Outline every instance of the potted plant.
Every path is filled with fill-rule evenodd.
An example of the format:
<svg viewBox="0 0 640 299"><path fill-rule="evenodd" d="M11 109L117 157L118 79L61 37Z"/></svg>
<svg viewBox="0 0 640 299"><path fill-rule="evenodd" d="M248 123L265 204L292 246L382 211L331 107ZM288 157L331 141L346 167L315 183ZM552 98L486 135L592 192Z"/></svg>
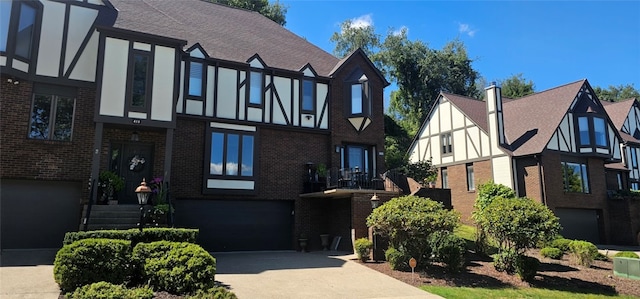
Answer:
<svg viewBox="0 0 640 299"><path fill-rule="evenodd" d="M120 177L115 173L111 171L102 171L99 175L99 187L101 190L101 201L104 203L117 204L117 200L115 197L115 192L119 192L123 189L125 184L124 179Z"/></svg>
<svg viewBox="0 0 640 299"><path fill-rule="evenodd" d="M301 252L306 252L306 249L308 240L306 234L302 233L301 233L298 238L300 249L301 247Z"/></svg>

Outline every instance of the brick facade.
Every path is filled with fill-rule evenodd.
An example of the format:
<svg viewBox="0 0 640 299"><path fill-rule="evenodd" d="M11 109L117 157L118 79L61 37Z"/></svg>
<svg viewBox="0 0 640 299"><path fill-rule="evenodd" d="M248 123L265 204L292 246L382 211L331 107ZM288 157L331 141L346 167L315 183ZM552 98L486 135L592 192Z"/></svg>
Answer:
<svg viewBox="0 0 640 299"><path fill-rule="evenodd" d="M477 196L476 190L468 191L467 184L467 171L466 164L459 164L447 166L449 187L451 190L451 203L454 209L461 213L461 221L466 224L473 224L471 217L473 210L473 206ZM486 183L492 179L491 166L491 160L485 160L473 162L475 188L478 188L479 185ZM437 184L441 184L441 179L439 176Z"/></svg>

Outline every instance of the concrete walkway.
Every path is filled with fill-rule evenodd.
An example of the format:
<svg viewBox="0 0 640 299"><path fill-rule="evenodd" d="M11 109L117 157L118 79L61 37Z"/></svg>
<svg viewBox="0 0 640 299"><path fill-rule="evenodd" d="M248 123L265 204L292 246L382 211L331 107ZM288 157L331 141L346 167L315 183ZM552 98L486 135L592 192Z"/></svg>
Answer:
<svg viewBox="0 0 640 299"><path fill-rule="evenodd" d="M0 253L0 298L5 299L58 299L60 291L54 280L53 273L53 263L57 250L5 250Z"/></svg>
<svg viewBox="0 0 640 299"><path fill-rule="evenodd" d="M310 253L292 252L244 252L240 253L212 253L217 260L217 269L216 280L228 286L240 298L351 298L441 298L378 272L351 260L356 255L344 254L327 255L330 252L314 252Z"/></svg>

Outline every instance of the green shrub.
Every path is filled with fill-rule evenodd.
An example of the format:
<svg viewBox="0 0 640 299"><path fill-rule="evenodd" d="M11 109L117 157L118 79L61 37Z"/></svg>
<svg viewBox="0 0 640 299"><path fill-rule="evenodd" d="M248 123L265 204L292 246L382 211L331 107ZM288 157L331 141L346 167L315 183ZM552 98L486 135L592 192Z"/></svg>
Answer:
<svg viewBox="0 0 640 299"><path fill-rule="evenodd" d="M474 203L474 208L472 215L473 220L477 223L477 227L475 243L476 251L483 253L487 253L490 247L487 233L485 228L482 227L480 219L483 219L483 210L496 198L515 198L516 196L514 190L502 184L497 184L490 180L489 182L478 186L477 191L477 197Z"/></svg>
<svg viewBox="0 0 640 299"><path fill-rule="evenodd" d="M563 257L564 254L562 250L554 247L545 247L540 250L540 254L544 257L559 260Z"/></svg>
<svg viewBox="0 0 640 299"><path fill-rule="evenodd" d="M65 246L58 251L54 263L54 278L63 291L72 291L79 287L96 282L104 281L116 284L121 284L127 281L131 273L129 265L131 256L131 250L130 241L122 240L100 239L84 239Z"/></svg>
<svg viewBox="0 0 640 299"><path fill-rule="evenodd" d="M499 253L493 255L494 267L497 271L502 272L506 272L510 274L515 273L517 261L518 261L518 255L515 251L511 250L506 250Z"/></svg>
<svg viewBox="0 0 640 299"><path fill-rule="evenodd" d="M559 238L552 241L550 247L558 248L559 249L564 253L568 252L569 250L569 245L572 240L563 238Z"/></svg>
<svg viewBox="0 0 640 299"><path fill-rule="evenodd" d="M532 281L536 274L539 267L540 262L537 258L521 255L517 259L515 270L517 275L524 281Z"/></svg>
<svg viewBox="0 0 640 299"><path fill-rule="evenodd" d="M410 269L409 265L409 261L411 257L404 253L390 246L385 252L385 257L389 264L392 270L398 270L403 270L402 271Z"/></svg>
<svg viewBox="0 0 640 299"><path fill-rule="evenodd" d="M237 299L237 296L232 292L222 287L216 287L206 290L200 290L196 291L193 295L186 297L189 299Z"/></svg>
<svg viewBox="0 0 640 299"><path fill-rule="evenodd" d="M461 270L464 268L465 258L464 260L465 246L466 242L461 238L450 232L441 231L432 233L429 238L429 247L431 248L433 257L436 261L444 263L450 271L456 272Z"/></svg>
<svg viewBox="0 0 640 299"><path fill-rule="evenodd" d="M157 291L163 290L171 293L180 294L186 294L194 292L201 289L208 289L215 286L214 278L216 270L216 260L206 251L198 245L184 242L177 242L160 241L151 243L140 243L135 246L133 250L133 261L136 265L137 271L146 282Z"/></svg>
<svg viewBox="0 0 640 299"><path fill-rule="evenodd" d="M431 251L428 246L428 238L430 234L436 231L447 231L452 232L459 224L460 217L458 212L446 210L441 203L425 198L414 196L401 196L403 197L394 198L374 210L367 218L367 225L374 228L376 232L384 237L388 237L390 246L400 250L405 254L415 258L419 267L425 266L428 261Z"/></svg>
<svg viewBox="0 0 640 299"><path fill-rule="evenodd" d="M631 258L638 259L640 258L635 252L629 251L622 251L615 254L614 257L620 257Z"/></svg>
<svg viewBox="0 0 640 299"><path fill-rule="evenodd" d="M609 261L609 259L606 255L602 254L599 252L598 252L595 257L594 260L603 261Z"/></svg>
<svg viewBox="0 0 640 299"><path fill-rule="evenodd" d="M373 246L373 243L367 238L361 238L356 240L355 241L354 246L358 257L362 262L366 262L369 258L369 253Z"/></svg>
<svg viewBox="0 0 640 299"><path fill-rule="evenodd" d="M151 299L154 295L152 290L148 287L129 289L121 285L117 285L102 281L103 282L98 282L78 288L72 293L67 295L68 298L73 299Z"/></svg>
<svg viewBox="0 0 640 299"><path fill-rule="evenodd" d="M590 242L578 240L574 240L569 243L569 248L573 258L578 264L587 267L589 267L598 254L598 250L596 246Z"/></svg>
<svg viewBox="0 0 640 299"><path fill-rule="evenodd" d="M158 241L187 242L192 243L196 243L199 230L197 229L169 228L145 228L141 233L139 229L119 230L104 230L90 231L70 232L66 233L63 242L64 246L70 244L78 240L92 238L102 238L127 240L131 241L135 244L142 242L147 243Z"/></svg>

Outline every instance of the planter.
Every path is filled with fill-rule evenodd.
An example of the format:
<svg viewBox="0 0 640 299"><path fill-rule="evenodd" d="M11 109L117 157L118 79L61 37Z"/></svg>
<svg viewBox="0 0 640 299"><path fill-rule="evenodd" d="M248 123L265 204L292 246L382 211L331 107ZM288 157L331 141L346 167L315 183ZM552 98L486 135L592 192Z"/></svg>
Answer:
<svg viewBox="0 0 640 299"><path fill-rule="evenodd" d="M299 244L299 245L301 249L302 252L306 252L307 250L306 251L307 245L307 241L309 241L305 238L300 238L299 240L298 238Z"/></svg>
<svg viewBox="0 0 640 299"><path fill-rule="evenodd" d="M324 251L328 250L329 242L329 234L322 234L320 235L321 241L321 243Z"/></svg>

